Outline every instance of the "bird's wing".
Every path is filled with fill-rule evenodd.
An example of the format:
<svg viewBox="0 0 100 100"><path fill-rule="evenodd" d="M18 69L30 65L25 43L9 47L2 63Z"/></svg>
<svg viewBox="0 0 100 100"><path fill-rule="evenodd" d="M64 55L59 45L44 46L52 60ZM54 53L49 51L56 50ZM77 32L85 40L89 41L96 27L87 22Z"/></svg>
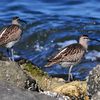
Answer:
<svg viewBox="0 0 100 100"><path fill-rule="evenodd" d="M5 27L5 28L1 30L0 35L0 45L7 43L11 41L15 40L21 35L22 31L20 27L20 26L12 24L13 25L9 25Z"/></svg>
<svg viewBox="0 0 100 100"><path fill-rule="evenodd" d="M52 62L56 62L63 61L72 62L82 59L83 56L86 50L85 49L82 45L77 43L78 44L72 44L65 47L58 52L58 54L56 54L52 59L48 60Z"/></svg>

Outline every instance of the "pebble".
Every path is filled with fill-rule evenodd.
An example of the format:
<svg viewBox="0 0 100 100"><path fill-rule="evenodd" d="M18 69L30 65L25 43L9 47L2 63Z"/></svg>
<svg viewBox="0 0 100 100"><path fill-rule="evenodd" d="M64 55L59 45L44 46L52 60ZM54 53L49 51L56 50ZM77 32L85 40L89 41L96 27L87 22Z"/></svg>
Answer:
<svg viewBox="0 0 100 100"><path fill-rule="evenodd" d="M59 95L57 91L54 92L50 91L43 91L45 92L40 92L40 94L44 94L58 99L59 100L72 100L67 96L63 95Z"/></svg>

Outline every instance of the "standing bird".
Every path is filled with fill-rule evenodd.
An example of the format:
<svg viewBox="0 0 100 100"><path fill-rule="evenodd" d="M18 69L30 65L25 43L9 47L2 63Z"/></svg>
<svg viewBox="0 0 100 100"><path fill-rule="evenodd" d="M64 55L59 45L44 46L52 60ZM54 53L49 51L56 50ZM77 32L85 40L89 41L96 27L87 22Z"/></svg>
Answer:
<svg viewBox="0 0 100 100"><path fill-rule="evenodd" d="M12 61L14 61L13 47L20 39L22 35L22 31L21 27L19 23L19 21L23 22L27 24L25 21L19 19L19 17L14 17L12 21L12 24L5 27L5 28L1 30L0 35L0 45L5 46L3 47L7 48L7 52L9 57L10 62L11 60L9 53L9 49L11 48L12 56Z"/></svg>
<svg viewBox="0 0 100 100"><path fill-rule="evenodd" d="M79 40L79 43L75 43L67 46L60 50L54 57L50 59L48 64L45 65L45 67L51 66L52 65L56 63L60 65L62 67L67 68L65 67L70 67L69 72L68 82L69 80L70 82L70 76L72 80L73 79L71 71L73 66L76 65L81 62L82 58L83 58L85 53L86 53L88 45L87 46L87 42L91 40L94 40L99 41L95 39L91 39L86 35L82 35Z"/></svg>

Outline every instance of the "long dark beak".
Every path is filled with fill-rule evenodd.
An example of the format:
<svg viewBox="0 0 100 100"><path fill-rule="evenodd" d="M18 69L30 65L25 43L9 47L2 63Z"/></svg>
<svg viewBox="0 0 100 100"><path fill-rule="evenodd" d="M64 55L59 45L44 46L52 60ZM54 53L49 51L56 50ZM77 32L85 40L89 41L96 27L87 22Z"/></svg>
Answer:
<svg viewBox="0 0 100 100"><path fill-rule="evenodd" d="M97 41L100 42L100 40L94 39L89 38L89 40L93 41Z"/></svg>
<svg viewBox="0 0 100 100"><path fill-rule="evenodd" d="M27 24L27 22L23 20L20 19L18 20Z"/></svg>

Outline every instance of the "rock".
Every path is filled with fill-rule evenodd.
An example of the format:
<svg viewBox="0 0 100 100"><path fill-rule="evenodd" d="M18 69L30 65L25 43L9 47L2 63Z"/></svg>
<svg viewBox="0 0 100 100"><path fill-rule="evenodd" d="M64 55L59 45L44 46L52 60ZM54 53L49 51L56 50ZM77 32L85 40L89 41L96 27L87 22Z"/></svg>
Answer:
<svg viewBox="0 0 100 100"><path fill-rule="evenodd" d="M100 91L97 92L97 93L92 96L91 100L100 100Z"/></svg>
<svg viewBox="0 0 100 100"><path fill-rule="evenodd" d="M18 64L19 63L8 61L0 61L0 80L5 80L10 82L18 86L25 88L29 88L31 86L32 88L32 85L34 89L34 85L36 84L36 81L25 74L22 70Z"/></svg>
<svg viewBox="0 0 100 100"><path fill-rule="evenodd" d="M50 91L56 87L61 85L65 84L65 82L62 78L62 81L60 77L60 79L53 78L48 74L44 71L42 70L38 67L30 63L25 63L21 65L21 67L25 73L31 77L31 78L35 79L38 84L39 88L43 89L41 90L46 90Z"/></svg>
<svg viewBox="0 0 100 100"><path fill-rule="evenodd" d="M100 64L98 65L95 67L94 67L92 71L90 71L86 81L87 83L87 92L90 99L91 99L91 97L97 93L99 90L100 92Z"/></svg>
<svg viewBox="0 0 100 100"><path fill-rule="evenodd" d="M0 100L58 100L56 98L52 98L52 97L45 95L37 93L39 92L28 91L13 84L9 82L5 81L0 81Z"/></svg>
<svg viewBox="0 0 100 100"><path fill-rule="evenodd" d="M70 97L71 99L74 98L77 100L77 99L80 100L89 100L87 95L86 86L86 82L84 81L74 81L69 83L68 83L57 87L52 90L53 92L56 91L61 95L66 95Z"/></svg>
<svg viewBox="0 0 100 100"><path fill-rule="evenodd" d="M59 86L65 83L62 79L58 79L58 80L54 78L53 78L48 74L44 71L42 70L38 67L27 60L22 60L21 62L19 65L17 62L7 61L0 61L0 80L5 80L10 82L18 86L25 88L25 89L36 90L38 91L42 89L43 90L48 90L50 91L57 86ZM24 65L22 62L22 61L24 61Z"/></svg>

